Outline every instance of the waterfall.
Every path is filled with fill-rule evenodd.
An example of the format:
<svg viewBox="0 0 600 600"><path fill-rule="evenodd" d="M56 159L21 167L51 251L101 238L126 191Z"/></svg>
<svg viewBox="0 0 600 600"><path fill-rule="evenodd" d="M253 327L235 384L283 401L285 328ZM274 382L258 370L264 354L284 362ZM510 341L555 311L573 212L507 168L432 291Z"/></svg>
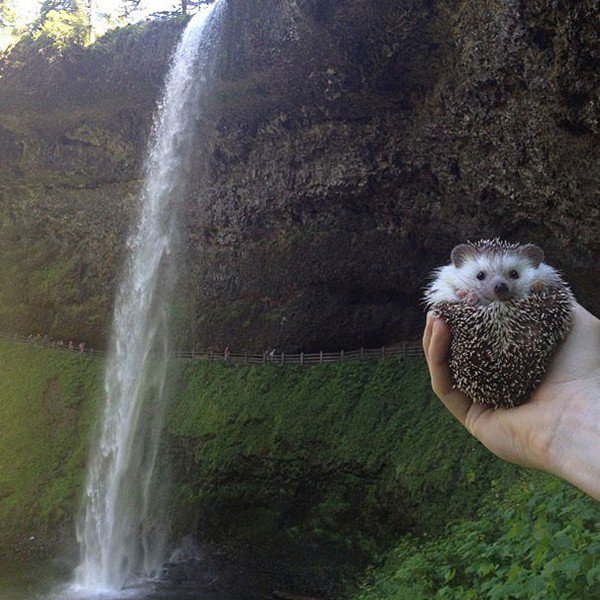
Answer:
<svg viewBox="0 0 600 600"><path fill-rule="evenodd" d="M224 0L220 0L194 16L185 30L175 52L155 120L144 169L144 181L140 197L138 222L128 241L128 256L116 296L111 345L104 378L105 404L100 428L89 462L82 514L77 525L77 537L80 547L80 563L75 572L75 586L80 589L115 590L151 575L164 559L167 529L164 501L166 475L159 449L166 393L165 378L169 353L169 313L175 279L175 260L178 248L178 204L185 195L196 121L212 70L218 17Z"/></svg>

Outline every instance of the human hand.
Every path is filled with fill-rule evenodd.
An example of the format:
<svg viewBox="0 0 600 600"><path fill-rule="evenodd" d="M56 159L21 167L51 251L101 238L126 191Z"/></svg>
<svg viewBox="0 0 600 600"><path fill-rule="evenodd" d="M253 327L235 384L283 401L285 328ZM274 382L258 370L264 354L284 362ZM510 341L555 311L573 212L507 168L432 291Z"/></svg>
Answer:
<svg viewBox="0 0 600 600"><path fill-rule="evenodd" d="M450 340L450 327L440 319L429 314L423 338L423 345L431 376L432 388L448 409L465 427L469 432L499 457L519 465L541 469L564 478L600 501L600 321L578 304L574 307L572 329L557 352L543 381L526 404L510 409L495 409L474 403L463 393L453 388L452 377L447 363Z"/></svg>

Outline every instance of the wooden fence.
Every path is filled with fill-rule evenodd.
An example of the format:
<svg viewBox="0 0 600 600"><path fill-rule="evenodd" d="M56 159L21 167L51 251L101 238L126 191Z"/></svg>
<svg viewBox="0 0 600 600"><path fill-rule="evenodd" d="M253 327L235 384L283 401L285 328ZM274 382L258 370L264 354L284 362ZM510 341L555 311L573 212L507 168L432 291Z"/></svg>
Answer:
<svg viewBox="0 0 600 600"><path fill-rule="evenodd" d="M201 353L191 352L177 352L178 357L192 360L196 360L229 362L233 364L264 364L287 365L311 365L354 360L381 359L394 357L404 358L424 355L420 341L408 341L389 347L383 347L375 349L368 349L362 348L357 350L333 352L299 353L267 352L261 354L239 353L231 353L227 355L223 353L205 352Z"/></svg>
<svg viewBox="0 0 600 600"><path fill-rule="evenodd" d="M84 347L82 351L79 346L79 342L74 344L71 349L68 344L61 343L43 337L33 336L26 337L17 333L11 334L0 332L0 341L10 342L29 345L55 350L61 352L82 354L97 356L105 356L106 352L101 350Z"/></svg>
<svg viewBox="0 0 600 600"><path fill-rule="evenodd" d="M370 349L363 348L349 351L305 353L286 353L273 351L260 354L195 351L186 351L180 350L173 352L173 356L181 359L236 364L259 365L313 365L355 360L370 360L390 358L406 358L423 356L422 346L420 341L411 340L394 344L393 346ZM71 349L67 345L39 337L27 337L17 334L9 334L0 332L0 340L10 342L37 346L62 352L91 355L101 357L106 355L106 351L91 349L84 347L82 351L77 343Z"/></svg>

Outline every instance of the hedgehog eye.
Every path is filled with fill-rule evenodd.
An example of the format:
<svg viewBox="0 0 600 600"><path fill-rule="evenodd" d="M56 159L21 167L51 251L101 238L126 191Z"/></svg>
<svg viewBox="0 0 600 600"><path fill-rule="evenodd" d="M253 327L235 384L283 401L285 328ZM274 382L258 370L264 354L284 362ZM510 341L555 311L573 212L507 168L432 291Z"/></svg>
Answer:
<svg viewBox="0 0 600 600"><path fill-rule="evenodd" d="M476 276L479 281L480 279L480 281L485 279L486 275L484 271L479 271Z"/></svg>
<svg viewBox="0 0 600 600"><path fill-rule="evenodd" d="M509 277L512 279L518 279L519 277L519 273L515 270L514 269L509 272Z"/></svg>

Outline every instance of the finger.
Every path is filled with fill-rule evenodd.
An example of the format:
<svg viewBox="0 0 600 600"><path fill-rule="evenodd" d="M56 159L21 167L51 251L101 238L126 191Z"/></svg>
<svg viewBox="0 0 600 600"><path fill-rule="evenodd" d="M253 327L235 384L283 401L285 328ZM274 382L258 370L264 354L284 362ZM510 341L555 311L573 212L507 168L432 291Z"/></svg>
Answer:
<svg viewBox="0 0 600 600"><path fill-rule="evenodd" d="M453 382L450 370L448 366L448 360L450 340L450 327L440 319L435 319L432 325L431 339L429 344L427 357L433 391L442 401L450 412L464 425L468 411L472 403L464 394L453 387Z"/></svg>
<svg viewBox="0 0 600 600"><path fill-rule="evenodd" d="M447 324L439 319L433 319L431 326L431 335L428 346L428 362L434 390L440 396L448 394L453 388L453 384L450 372L447 364L449 351L450 337L450 330Z"/></svg>
<svg viewBox="0 0 600 600"><path fill-rule="evenodd" d="M425 356L426 360L427 360L432 333L433 329L433 325L435 317L430 311L426 318L426 324L423 336L422 345L423 343L423 349Z"/></svg>

